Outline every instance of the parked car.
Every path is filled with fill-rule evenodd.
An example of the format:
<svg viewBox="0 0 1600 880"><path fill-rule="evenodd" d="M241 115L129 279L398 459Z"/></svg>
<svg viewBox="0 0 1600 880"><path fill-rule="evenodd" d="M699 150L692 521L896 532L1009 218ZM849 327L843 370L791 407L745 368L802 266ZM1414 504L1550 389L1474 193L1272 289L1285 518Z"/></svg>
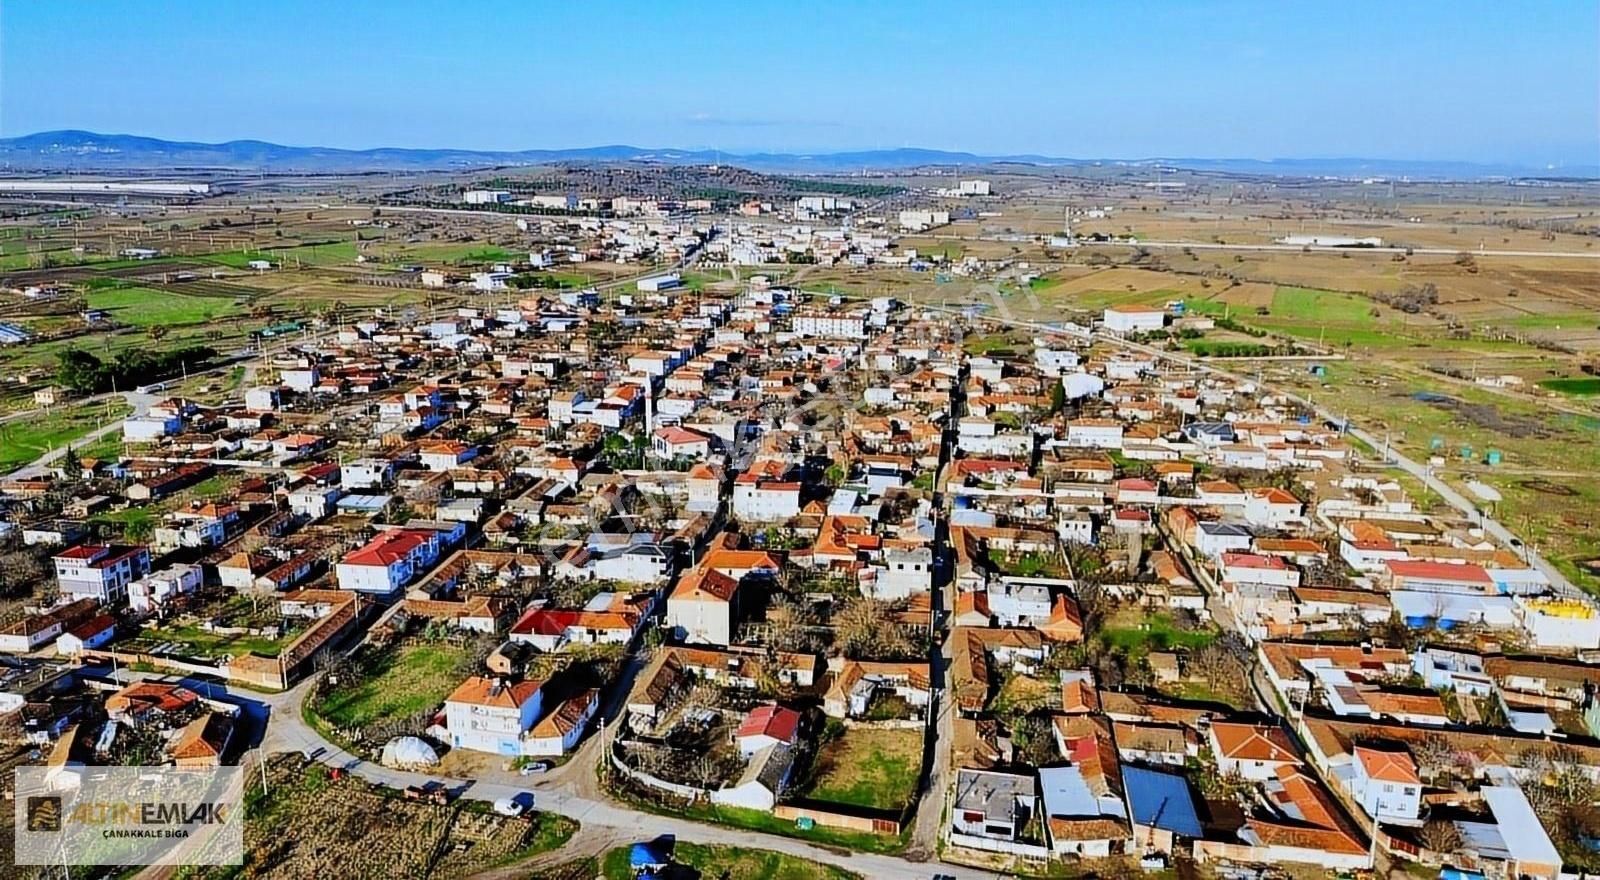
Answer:
<svg viewBox="0 0 1600 880"><path fill-rule="evenodd" d="M493 803L492 807L495 812L505 816L514 817L519 816L533 807L534 797L530 792L521 792L497 800Z"/></svg>
<svg viewBox="0 0 1600 880"><path fill-rule="evenodd" d="M549 761L535 761L524 764L519 771L520 775L526 776L530 775L546 773L553 768L553 763Z"/></svg>

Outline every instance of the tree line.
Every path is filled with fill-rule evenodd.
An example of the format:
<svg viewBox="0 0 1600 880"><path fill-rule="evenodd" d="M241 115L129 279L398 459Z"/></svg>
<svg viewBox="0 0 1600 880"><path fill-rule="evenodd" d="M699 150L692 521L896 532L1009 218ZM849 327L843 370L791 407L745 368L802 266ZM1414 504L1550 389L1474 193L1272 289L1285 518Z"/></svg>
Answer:
<svg viewBox="0 0 1600 880"><path fill-rule="evenodd" d="M131 349L120 352L109 361L83 349L69 348L59 353L55 378L58 385L78 393L95 393L113 390L132 390L138 386L161 380L178 374L187 368L196 367L215 357L218 353L208 346L196 345L161 351Z"/></svg>

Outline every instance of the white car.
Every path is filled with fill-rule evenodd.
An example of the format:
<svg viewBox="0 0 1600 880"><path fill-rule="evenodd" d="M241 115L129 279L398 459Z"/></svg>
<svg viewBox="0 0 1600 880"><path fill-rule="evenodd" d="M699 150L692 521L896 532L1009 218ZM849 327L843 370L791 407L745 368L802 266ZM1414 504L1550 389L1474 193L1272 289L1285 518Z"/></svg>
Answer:
<svg viewBox="0 0 1600 880"><path fill-rule="evenodd" d="M499 814L510 817L518 817L532 807L534 799L532 793L524 792L518 794L509 796L496 800L492 806L493 810Z"/></svg>

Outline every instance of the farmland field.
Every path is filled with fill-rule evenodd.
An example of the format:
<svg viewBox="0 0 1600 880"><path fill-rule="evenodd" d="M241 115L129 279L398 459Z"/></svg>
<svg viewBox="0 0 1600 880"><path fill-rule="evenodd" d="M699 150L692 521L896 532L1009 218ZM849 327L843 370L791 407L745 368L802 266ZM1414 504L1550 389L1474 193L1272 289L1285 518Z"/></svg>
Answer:
<svg viewBox="0 0 1600 880"><path fill-rule="evenodd" d="M108 310L115 322L141 327L199 324L237 314L237 308L226 298L195 296L141 287L122 287L88 291L86 295L89 308Z"/></svg>
<svg viewBox="0 0 1600 880"><path fill-rule="evenodd" d="M914 729L894 729L886 730L858 728L848 730L840 737L824 746L817 757L816 774L810 788L804 794L808 799L866 808L893 811L901 810L914 796L921 765L923 745L921 731Z"/></svg>
<svg viewBox="0 0 1600 880"><path fill-rule="evenodd" d="M1538 383L1543 388L1564 394L1576 396L1591 396L1600 395L1600 377L1573 377L1546 380Z"/></svg>

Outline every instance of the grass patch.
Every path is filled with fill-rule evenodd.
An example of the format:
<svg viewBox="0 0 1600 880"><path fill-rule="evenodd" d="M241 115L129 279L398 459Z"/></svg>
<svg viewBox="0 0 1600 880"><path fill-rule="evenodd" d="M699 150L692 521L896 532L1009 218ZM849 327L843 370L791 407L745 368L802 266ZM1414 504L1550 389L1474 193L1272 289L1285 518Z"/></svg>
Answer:
<svg viewBox="0 0 1600 880"><path fill-rule="evenodd" d="M881 835L828 828L818 825L807 831L800 830L792 821L782 820L769 813L744 808L724 807L704 803L686 804L675 802L670 805L643 798L624 790L613 788L610 793L642 810L658 814L798 839L821 845L841 847L862 852L897 854L904 851L908 843L909 827L897 836Z"/></svg>
<svg viewBox="0 0 1600 880"><path fill-rule="evenodd" d="M406 644L385 652L355 681L343 681L330 689L317 700L312 710L328 723L340 727L364 727L382 719L408 716L437 707L460 682L457 672L466 656L466 649L443 643Z"/></svg>
<svg viewBox="0 0 1600 880"><path fill-rule="evenodd" d="M844 735L824 746L817 756L817 772L804 797L814 800L880 810L897 811L903 809L914 795L920 773L923 747L921 731L914 729L898 729L884 730L857 728L847 730Z"/></svg>
<svg viewBox="0 0 1600 880"><path fill-rule="evenodd" d="M102 403L80 404L0 424L0 471L8 471L30 463L52 449L63 447L97 428L127 416L131 410L124 402L116 401L108 404Z"/></svg>
<svg viewBox="0 0 1600 880"><path fill-rule="evenodd" d="M833 866L820 864L789 855L772 851L720 845L704 845L682 842L673 846L672 859L674 865L694 869L701 877L725 880L853 880L862 876ZM606 852L601 860L601 876L609 880L633 880L634 874L630 865L630 851L628 847L619 847Z"/></svg>
<svg viewBox="0 0 1600 880"><path fill-rule="evenodd" d="M1117 614L1100 633L1101 641L1110 648L1120 648L1131 654L1138 654L1182 648L1195 649L1208 645L1216 639L1215 631L1182 628L1169 613L1142 614L1134 612Z"/></svg>
<svg viewBox="0 0 1600 880"><path fill-rule="evenodd" d="M1593 396L1600 395L1600 377L1568 377L1539 381L1538 386L1551 391L1574 396Z"/></svg>
<svg viewBox="0 0 1600 880"><path fill-rule="evenodd" d="M85 297L89 308L107 310L118 323L141 327L201 324L238 313L232 302L216 297L199 297L141 287L121 287L90 290Z"/></svg>
<svg viewBox="0 0 1600 880"><path fill-rule="evenodd" d="M1062 559L1055 553L1028 552L1012 555L997 549L991 549L988 556L990 563L1005 576L1032 578L1036 577L1051 578L1067 578L1069 574Z"/></svg>
<svg viewBox="0 0 1600 880"><path fill-rule="evenodd" d="M1278 287L1274 293L1270 309L1272 318L1319 323L1369 325L1375 323L1375 318L1371 313L1374 304L1364 298L1353 294L1299 287Z"/></svg>

